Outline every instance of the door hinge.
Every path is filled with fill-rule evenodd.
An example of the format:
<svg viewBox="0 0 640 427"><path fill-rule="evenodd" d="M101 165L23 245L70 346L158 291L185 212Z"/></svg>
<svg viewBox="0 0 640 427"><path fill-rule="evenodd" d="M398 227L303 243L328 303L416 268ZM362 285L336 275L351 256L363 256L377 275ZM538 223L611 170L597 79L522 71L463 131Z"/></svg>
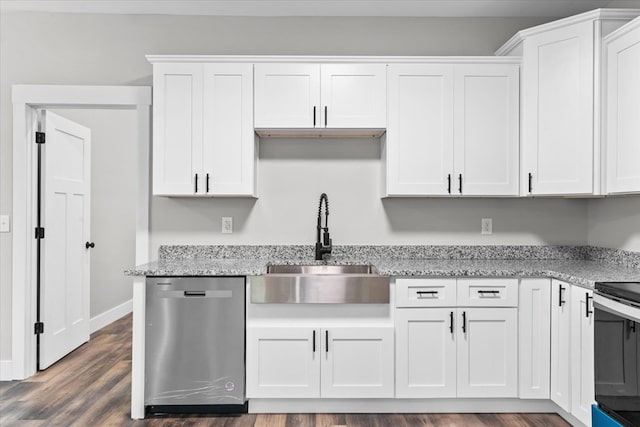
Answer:
<svg viewBox="0 0 640 427"><path fill-rule="evenodd" d="M34 334L40 334L44 333L44 323L42 322L36 322L34 325Z"/></svg>
<svg viewBox="0 0 640 427"><path fill-rule="evenodd" d="M44 227L36 227L35 230L35 239L44 239L45 235L45 231Z"/></svg>
<svg viewBox="0 0 640 427"><path fill-rule="evenodd" d="M36 132L35 135L35 140L36 144L44 144L45 142L45 133L43 132Z"/></svg>

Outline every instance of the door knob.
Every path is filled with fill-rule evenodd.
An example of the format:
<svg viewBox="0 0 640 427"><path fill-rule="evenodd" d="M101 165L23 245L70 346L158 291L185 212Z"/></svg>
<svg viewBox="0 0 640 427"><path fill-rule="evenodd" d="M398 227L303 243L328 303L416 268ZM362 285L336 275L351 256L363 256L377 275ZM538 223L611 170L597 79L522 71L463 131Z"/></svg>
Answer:
<svg viewBox="0 0 640 427"><path fill-rule="evenodd" d="M96 247L94 242L87 242L86 241L85 246L87 249Z"/></svg>

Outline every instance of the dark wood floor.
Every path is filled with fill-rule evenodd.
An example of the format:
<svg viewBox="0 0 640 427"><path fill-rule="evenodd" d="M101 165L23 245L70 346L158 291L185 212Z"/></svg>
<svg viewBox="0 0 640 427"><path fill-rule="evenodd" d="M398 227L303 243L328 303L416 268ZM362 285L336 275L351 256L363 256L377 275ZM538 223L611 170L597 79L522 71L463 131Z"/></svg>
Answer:
<svg viewBox="0 0 640 427"><path fill-rule="evenodd" d="M0 426L155 426L270 427L313 427L346 426L353 427L474 426L569 426L556 414L317 414L261 415L249 414L237 417L218 417L176 416L135 421L130 419L131 322L133 318L129 315L92 335L90 341L48 369L24 381L0 382Z"/></svg>

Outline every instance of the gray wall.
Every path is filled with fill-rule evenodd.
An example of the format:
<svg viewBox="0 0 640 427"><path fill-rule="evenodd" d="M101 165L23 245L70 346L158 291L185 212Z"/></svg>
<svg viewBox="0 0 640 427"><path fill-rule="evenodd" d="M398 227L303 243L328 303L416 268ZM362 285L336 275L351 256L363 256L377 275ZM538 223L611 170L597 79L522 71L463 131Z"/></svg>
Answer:
<svg viewBox="0 0 640 427"><path fill-rule="evenodd" d="M336 244L361 243L467 243L514 244L547 243L586 244L588 236L587 202L583 200L502 200L380 199L380 147L375 141L266 141L260 145L260 198L256 200L202 200L154 198L152 204L151 232L153 249L164 243L311 243L314 238L314 220L318 195L327 191L331 201L331 230ZM436 19L422 18L245 18L45 14L37 13L2 13L0 22L0 213L11 213L11 84L89 84L150 85L152 69L144 54L310 54L365 55L490 55L516 31L548 20L531 18ZM0 239L0 323L0 360L10 359L11 234L1 234ZM220 232L220 216L233 216L236 233L222 236ZM494 236L483 236L479 233L481 217L494 217Z"/></svg>

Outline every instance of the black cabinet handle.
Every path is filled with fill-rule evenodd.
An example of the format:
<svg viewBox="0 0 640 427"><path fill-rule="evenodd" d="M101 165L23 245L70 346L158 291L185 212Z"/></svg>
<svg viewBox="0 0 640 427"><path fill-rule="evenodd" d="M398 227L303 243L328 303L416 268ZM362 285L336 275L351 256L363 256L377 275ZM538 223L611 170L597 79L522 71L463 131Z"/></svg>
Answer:
<svg viewBox="0 0 640 427"><path fill-rule="evenodd" d="M486 294L490 294L495 296L495 295L499 294L499 291L497 290L478 290L477 292L482 296L484 296Z"/></svg>
<svg viewBox="0 0 640 427"><path fill-rule="evenodd" d="M210 188L209 184L210 180L210 175L208 172L206 175L206 193L209 193Z"/></svg>
<svg viewBox="0 0 640 427"><path fill-rule="evenodd" d="M463 311L462 318L462 329L463 333L466 333L466 311Z"/></svg>
<svg viewBox="0 0 640 427"><path fill-rule="evenodd" d="M325 350L328 354L329 348L329 339L328 330L325 330Z"/></svg>
<svg viewBox="0 0 640 427"><path fill-rule="evenodd" d="M565 288L561 285L559 285L559 307L563 307L562 306L565 302L562 298L563 291Z"/></svg>
<svg viewBox="0 0 640 427"><path fill-rule="evenodd" d="M451 174L448 174L447 181L448 181L447 190L450 195L451 193Z"/></svg>
<svg viewBox="0 0 640 427"><path fill-rule="evenodd" d="M195 177L195 191L193 192L198 193L198 175L196 172Z"/></svg>
<svg viewBox="0 0 640 427"><path fill-rule="evenodd" d="M532 193L532 173L529 173L528 176L528 192L531 193Z"/></svg>
<svg viewBox="0 0 640 427"><path fill-rule="evenodd" d="M313 330L312 346L312 350L314 354L316 351L316 330Z"/></svg>
<svg viewBox="0 0 640 427"><path fill-rule="evenodd" d="M93 242L87 242L86 241L85 246L86 249L93 248L95 247L95 243Z"/></svg>
<svg viewBox="0 0 640 427"><path fill-rule="evenodd" d="M459 193L462 194L462 174L459 174L458 181L459 179Z"/></svg>
<svg viewBox="0 0 640 427"><path fill-rule="evenodd" d="M432 295L437 295L438 293L438 291L417 291L416 293L420 296L425 295L423 294Z"/></svg>
<svg viewBox="0 0 640 427"><path fill-rule="evenodd" d="M313 109L313 126L315 129L316 125L316 106L314 106Z"/></svg>
<svg viewBox="0 0 640 427"><path fill-rule="evenodd" d="M324 108L324 126L327 127L327 116L328 108L326 105Z"/></svg>
<svg viewBox="0 0 640 427"><path fill-rule="evenodd" d="M454 313L452 310L450 313L450 328L449 328L452 335L454 332Z"/></svg>
<svg viewBox="0 0 640 427"><path fill-rule="evenodd" d="M633 332L634 334L636 331L636 322L632 320L628 319L627 318L628 325L628 329L629 333Z"/></svg>
<svg viewBox="0 0 640 427"><path fill-rule="evenodd" d="M593 312L594 311L589 309L589 300L594 298L591 296L590 296L588 292L586 292L586 296L585 313L585 317L588 319Z"/></svg>

